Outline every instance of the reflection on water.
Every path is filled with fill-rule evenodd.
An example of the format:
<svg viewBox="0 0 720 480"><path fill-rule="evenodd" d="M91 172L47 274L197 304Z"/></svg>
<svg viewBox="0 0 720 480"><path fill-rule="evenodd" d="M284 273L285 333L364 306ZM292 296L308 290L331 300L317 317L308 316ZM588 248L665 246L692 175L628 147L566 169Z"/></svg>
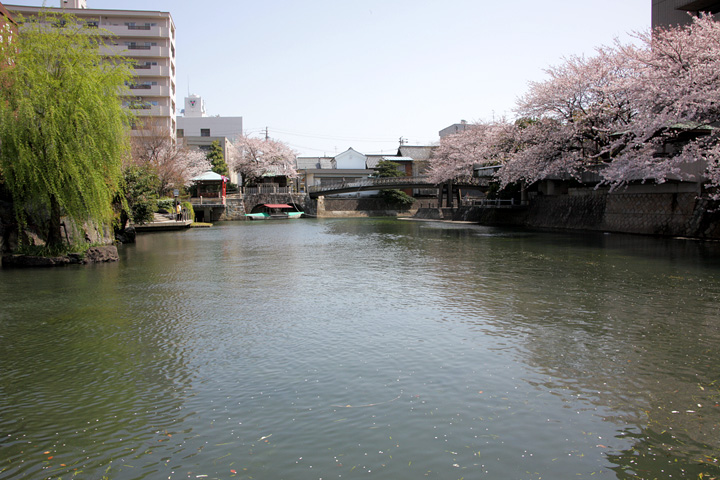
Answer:
<svg viewBox="0 0 720 480"><path fill-rule="evenodd" d="M503 230L472 225L375 219L220 224L210 229L139 236L137 245L122 247L120 264L32 271L0 269L0 478L285 478L289 479L372 478L690 478L720 475L720 379L716 353L720 342L720 244L611 235L566 235Z"/></svg>

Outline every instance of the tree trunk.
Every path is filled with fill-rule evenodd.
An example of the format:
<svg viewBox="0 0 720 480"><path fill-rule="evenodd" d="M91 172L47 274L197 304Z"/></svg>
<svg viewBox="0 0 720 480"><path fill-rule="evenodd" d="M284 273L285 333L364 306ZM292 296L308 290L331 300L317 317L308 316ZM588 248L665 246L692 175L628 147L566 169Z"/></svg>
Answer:
<svg viewBox="0 0 720 480"><path fill-rule="evenodd" d="M61 208L55 196L51 194L50 199L50 214L47 238L47 243L48 247L56 247L62 245L63 241L61 230Z"/></svg>

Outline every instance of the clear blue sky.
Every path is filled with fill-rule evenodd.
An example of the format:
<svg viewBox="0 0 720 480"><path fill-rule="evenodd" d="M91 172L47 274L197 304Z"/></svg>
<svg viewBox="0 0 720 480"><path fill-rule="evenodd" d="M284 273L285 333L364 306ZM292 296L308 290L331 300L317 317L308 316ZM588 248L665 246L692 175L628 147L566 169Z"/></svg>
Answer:
<svg viewBox="0 0 720 480"><path fill-rule="evenodd" d="M649 29L651 0L517 0L513 1L463 0L215 0L192 2L183 0L88 0L88 8L170 11L177 28L178 106L182 106L188 92L203 96L209 115L242 116L247 134L258 134L268 126L270 137L284 141L304 155L333 155L352 147L364 153L395 152L401 135L411 144L427 144L438 141L438 130L464 119L470 122L504 116L512 118L516 99L527 91L528 82L544 79L543 69L573 55L591 55L597 46L611 44L616 37L630 42L629 32ZM42 0L6 0L5 4L42 5ZM58 7L61 0L46 0L46 6Z"/></svg>

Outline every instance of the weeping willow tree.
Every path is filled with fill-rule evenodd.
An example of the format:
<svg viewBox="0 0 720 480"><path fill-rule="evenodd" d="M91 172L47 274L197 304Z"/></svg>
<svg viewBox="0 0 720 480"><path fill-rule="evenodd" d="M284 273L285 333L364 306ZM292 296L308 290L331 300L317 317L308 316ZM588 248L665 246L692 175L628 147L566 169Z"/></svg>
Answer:
<svg viewBox="0 0 720 480"><path fill-rule="evenodd" d="M123 57L103 57L100 50L103 44L103 32L87 28L74 17L42 14L35 19L19 19L22 26L13 55L13 67L0 70L2 89L0 93L0 171L7 188L12 195L16 219L21 229L26 227L29 220L46 226L46 244L53 249L62 244L61 223L64 215L80 223L88 221L107 223L113 219L112 201L121 183L123 159L128 147L127 138L129 115L122 106L120 95L131 77L131 67Z"/></svg>

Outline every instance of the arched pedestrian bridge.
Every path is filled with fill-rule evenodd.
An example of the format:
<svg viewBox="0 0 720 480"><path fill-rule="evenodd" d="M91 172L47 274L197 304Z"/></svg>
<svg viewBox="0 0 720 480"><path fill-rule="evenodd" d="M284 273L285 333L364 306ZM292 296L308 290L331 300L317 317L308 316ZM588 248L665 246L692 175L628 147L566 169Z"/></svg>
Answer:
<svg viewBox="0 0 720 480"><path fill-rule="evenodd" d="M427 176L408 176L404 177L370 177L351 182L341 182L317 186L312 186L308 188L308 193L311 198L316 198L322 196L345 193L353 193L362 191L375 190L419 188L428 189L432 188L441 189L447 185L443 184L438 184L430 182ZM478 181L474 183L458 184L454 184L452 188L484 190L487 190L489 183Z"/></svg>

